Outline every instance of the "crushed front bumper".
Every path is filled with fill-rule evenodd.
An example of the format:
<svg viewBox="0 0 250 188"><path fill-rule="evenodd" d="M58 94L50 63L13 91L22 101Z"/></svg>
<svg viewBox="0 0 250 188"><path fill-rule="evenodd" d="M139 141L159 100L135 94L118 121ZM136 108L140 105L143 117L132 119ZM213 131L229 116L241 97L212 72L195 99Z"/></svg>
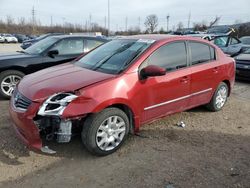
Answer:
<svg viewBox="0 0 250 188"><path fill-rule="evenodd" d="M45 153L49 154L53 154L57 152L51 149L46 145L43 145L47 143L43 138L41 135L41 127L39 127L38 121L34 119L36 119L38 110L39 110L41 104L39 103L31 102L30 106L25 110L18 108L14 105L14 101L16 99L12 96L9 107L9 111L12 122L13 127L19 137L23 142L26 145L31 149Z"/></svg>
<svg viewBox="0 0 250 188"><path fill-rule="evenodd" d="M38 127L35 124L33 120L39 107L39 104L33 103L32 103L26 111L20 110L16 108L13 104L13 97L10 102L9 109L9 111L12 122L13 127L17 134L20 138L29 148L41 151L42 145L42 140L41 140Z"/></svg>

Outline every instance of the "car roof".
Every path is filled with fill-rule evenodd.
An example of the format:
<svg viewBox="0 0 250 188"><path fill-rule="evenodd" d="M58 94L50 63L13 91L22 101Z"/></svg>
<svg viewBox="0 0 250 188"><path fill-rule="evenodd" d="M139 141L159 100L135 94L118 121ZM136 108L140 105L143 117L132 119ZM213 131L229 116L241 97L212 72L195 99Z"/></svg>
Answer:
<svg viewBox="0 0 250 188"><path fill-rule="evenodd" d="M199 38L186 35L182 36L183 35L176 35L160 34L146 34L144 35L137 35L127 36L119 38L117 39L136 39L141 40L139 39L150 40L155 40L156 42L165 41L169 39L187 40L194 40L204 42L203 39Z"/></svg>
<svg viewBox="0 0 250 188"><path fill-rule="evenodd" d="M135 39L139 39L137 40L142 39L148 39L157 41L164 40L170 38L174 38L179 36L174 35L160 34L147 34L143 35L139 35L125 36L120 38Z"/></svg>
<svg viewBox="0 0 250 188"><path fill-rule="evenodd" d="M56 35L54 36L50 36L50 37L62 39L67 38L78 38L93 39L103 41L107 41L107 39L99 37L93 36L79 35Z"/></svg>

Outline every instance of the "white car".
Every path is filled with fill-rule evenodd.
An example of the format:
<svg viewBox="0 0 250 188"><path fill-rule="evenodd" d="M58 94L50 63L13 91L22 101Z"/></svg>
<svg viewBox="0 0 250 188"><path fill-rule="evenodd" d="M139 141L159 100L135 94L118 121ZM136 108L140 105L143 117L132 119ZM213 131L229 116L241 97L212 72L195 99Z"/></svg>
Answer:
<svg viewBox="0 0 250 188"><path fill-rule="evenodd" d="M4 37L4 42L9 43L17 43L18 42L17 38L10 34L2 34L3 39Z"/></svg>
<svg viewBox="0 0 250 188"><path fill-rule="evenodd" d="M0 43L3 43L4 42L4 38L0 35Z"/></svg>

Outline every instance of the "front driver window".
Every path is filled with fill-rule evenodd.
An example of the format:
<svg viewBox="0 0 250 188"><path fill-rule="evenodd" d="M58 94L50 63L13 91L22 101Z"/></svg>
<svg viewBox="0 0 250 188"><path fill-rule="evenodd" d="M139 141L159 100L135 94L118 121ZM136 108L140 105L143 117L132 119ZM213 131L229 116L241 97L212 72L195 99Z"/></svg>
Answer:
<svg viewBox="0 0 250 188"><path fill-rule="evenodd" d="M186 47L184 42L177 42L175 43L171 43L163 46L156 50L145 62L146 64L142 63L145 64L142 66L152 65L156 65L166 69L168 71L170 71L182 68L187 67L187 52Z"/></svg>
<svg viewBox="0 0 250 188"><path fill-rule="evenodd" d="M60 56L61 55L65 55L76 54L80 54L84 52L84 50L83 39L64 39L62 40L55 45L51 50L58 50Z"/></svg>

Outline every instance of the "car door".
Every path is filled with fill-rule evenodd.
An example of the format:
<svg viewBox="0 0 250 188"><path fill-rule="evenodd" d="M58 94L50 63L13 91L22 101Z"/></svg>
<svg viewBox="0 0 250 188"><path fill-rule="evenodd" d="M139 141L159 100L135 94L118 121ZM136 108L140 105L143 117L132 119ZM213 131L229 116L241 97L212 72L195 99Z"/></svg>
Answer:
<svg viewBox="0 0 250 188"><path fill-rule="evenodd" d="M211 97L213 90L217 87L219 83L221 78L220 79L221 68L218 63L216 59L216 56L215 49L211 46L205 43L198 42L194 41L189 41L188 43L189 49L191 77L191 89L190 108L199 105L208 103Z"/></svg>
<svg viewBox="0 0 250 188"><path fill-rule="evenodd" d="M48 52L51 51L57 50L58 52L58 54L56 55L50 56L47 54L45 54L43 64L42 66L45 68L64 63L69 62L73 60L79 56L84 52L84 39L82 38L65 38L67 39L63 39L58 42L49 49Z"/></svg>
<svg viewBox="0 0 250 188"><path fill-rule="evenodd" d="M241 48L242 48L242 44L237 38L231 37L230 38L229 43L227 51L227 53L231 55L236 54L239 52L240 52Z"/></svg>
<svg viewBox="0 0 250 188"><path fill-rule="evenodd" d="M139 88L140 93L137 97L136 101L140 101L141 111L142 116L141 121L143 123L147 122L159 117L164 116L171 113L184 110L188 104L188 96L190 92L190 72L187 66L187 50L186 46L185 41L181 41L164 45L151 54L146 60L140 67L140 70L145 67L149 65L156 65L166 69L167 72L165 76L150 77L146 79L139 81Z"/></svg>

